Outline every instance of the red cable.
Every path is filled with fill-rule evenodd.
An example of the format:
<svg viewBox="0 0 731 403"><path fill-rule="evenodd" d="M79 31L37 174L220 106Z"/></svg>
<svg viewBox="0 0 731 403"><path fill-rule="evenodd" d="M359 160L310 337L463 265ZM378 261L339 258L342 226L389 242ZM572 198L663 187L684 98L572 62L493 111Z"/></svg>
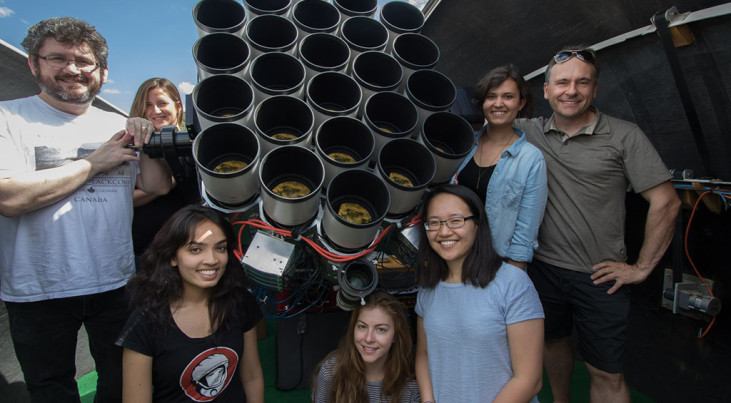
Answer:
<svg viewBox="0 0 731 403"><path fill-rule="evenodd" d="M394 224L391 224L383 230L379 236L374 241L371 247L357 254L349 256L341 255L331 252L323 248L314 241L305 237L300 238L309 245L319 254L329 260L336 262L345 262L353 260L366 255L374 251L381 240ZM244 227L248 225L272 231L276 233L289 238L293 238L290 231L273 227L262 221L257 219L251 219L246 221L233 221L230 225L241 225L238 235L238 248L234 252L237 257L241 260L243 257L243 246L241 243L241 237Z"/></svg>
<svg viewBox="0 0 731 403"><path fill-rule="evenodd" d="M703 192L695 203L690 217L689 218L686 228L684 243L684 247L686 256L695 272L702 282L706 287L711 297L714 296L710 286L708 284L698 270L691 257L688 250L688 237L691 224L700 202L707 194L715 193L711 190ZM698 336L699 339L704 337L715 323L716 317L714 316L706 329L702 334Z"/></svg>

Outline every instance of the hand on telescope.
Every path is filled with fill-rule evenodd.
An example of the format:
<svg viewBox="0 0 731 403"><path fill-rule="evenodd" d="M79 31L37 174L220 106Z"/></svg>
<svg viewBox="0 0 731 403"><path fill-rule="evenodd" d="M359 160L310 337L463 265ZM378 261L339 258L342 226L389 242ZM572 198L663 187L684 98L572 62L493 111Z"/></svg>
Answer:
<svg viewBox="0 0 731 403"><path fill-rule="evenodd" d="M136 180L136 186L145 192L156 195L162 195L167 194L172 187L172 176L166 162L162 159L152 159L141 151L138 158L140 170ZM139 150L149 142L155 129L154 125L149 121L143 118L133 117L126 120L126 131L125 138L133 139L135 148Z"/></svg>
<svg viewBox="0 0 731 403"><path fill-rule="evenodd" d="M137 147L142 147L143 145L148 143L155 129L154 125L149 121L143 118L134 117L132 118L128 118L126 122L126 130L128 134L134 136L134 145Z"/></svg>
<svg viewBox="0 0 731 403"><path fill-rule="evenodd" d="M134 150L126 147L132 141L132 136L127 134L125 130L121 130L113 135L108 141L104 143L92 153L85 158L91 165L91 177L99 173L108 171L115 168L124 162L131 161L137 161L139 160Z"/></svg>

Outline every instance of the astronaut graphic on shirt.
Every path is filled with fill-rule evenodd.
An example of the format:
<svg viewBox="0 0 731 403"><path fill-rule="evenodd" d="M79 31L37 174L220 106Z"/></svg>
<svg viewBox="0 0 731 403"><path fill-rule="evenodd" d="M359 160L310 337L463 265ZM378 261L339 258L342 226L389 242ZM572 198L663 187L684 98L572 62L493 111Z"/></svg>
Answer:
<svg viewBox="0 0 731 403"><path fill-rule="evenodd" d="M199 402L206 402L215 399L228 385L235 373L235 370L238 364L238 356L232 349L224 347L218 347L204 351L194 358L186 368L180 379L180 385L184 392L193 400Z"/></svg>

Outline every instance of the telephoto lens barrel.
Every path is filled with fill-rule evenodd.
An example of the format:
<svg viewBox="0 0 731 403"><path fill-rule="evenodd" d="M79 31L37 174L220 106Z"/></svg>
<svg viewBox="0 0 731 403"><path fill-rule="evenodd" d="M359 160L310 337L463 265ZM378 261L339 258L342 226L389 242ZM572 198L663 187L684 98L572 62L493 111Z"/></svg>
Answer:
<svg viewBox="0 0 731 403"><path fill-rule="evenodd" d="M219 32L225 32L237 35L241 35L244 29L246 21L246 12L244 7L241 3L234 1L213 1L203 0L196 4L193 10L193 16L197 31L199 37L212 33Z"/></svg>
<svg viewBox="0 0 731 403"><path fill-rule="evenodd" d="M318 213L320 205L320 193L324 178L324 168L323 164L316 154L307 148L295 145L283 145L275 148L263 157L259 174L259 178L262 189L262 209L269 219L281 227L292 227L304 224L311 221Z"/></svg>
<svg viewBox="0 0 731 403"><path fill-rule="evenodd" d="M194 60L197 66L199 79L203 79L218 74L230 74L245 78L250 57L250 51L247 43L238 35L226 33L212 33L202 37L193 45L193 52Z"/></svg>
<svg viewBox="0 0 731 403"><path fill-rule="evenodd" d="M245 125L248 121L250 112L253 108L254 93L248 82L238 76L224 74L211 76L202 80L194 87L192 95L194 107L199 119L201 130L209 127L214 124L230 122Z"/></svg>
<svg viewBox="0 0 731 403"><path fill-rule="evenodd" d="M340 14L336 8L330 2L319 0L301 0L294 5L292 10L291 19L297 28L300 40L309 34L320 32L336 34L340 23Z"/></svg>
<svg viewBox="0 0 731 403"><path fill-rule="evenodd" d="M297 145L309 148L311 141L314 118L313 112L303 100L289 95L279 95L270 97L262 101L257 107L250 126L259 137L263 156L278 146L287 145Z"/></svg>
<svg viewBox="0 0 731 403"><path fill-rule="evenodd" d="M416 33L420 32L425 22L425 18L421 11L414 5L407 2L397 1L390 1L381 6L380 16L380 20L388 30L389 34L389 40L385 52L389 53L392 48L393 42L397 36L406 33Z"/></svg>
<svg viewBox="0 0 731 403"><path fill-rule="evenodd" d="M333 178L327 191L325 212L323 212L322 229L326 238L345 251L357 250L368 246L373 240L378 232L381 221L385 218L390 204L390 196L386 184L376 175L368 171L360 169L349 169L340 173Z"/></svg>
<svg viewBox="0 0 731 403"><path fill-rule="evenodd" d="M459 167L474 146L475 136L471 125L461 116L448 112L436 112L426 117L418 140L426 146L433 155L437 164L437 171L433 180L433 184L448 182L456 172Z"/></svg>
<svg viewBox="0 0 731 403"><path fill-rule="evenodd" d="M387 45L388 39L388 32L384 25L378 21L372 18L363 16L348 17L342 24L340 31L340 35L350 48L351 52L351 57L348 68L352 67L352 63L356 56L363 52L370 51L383 51Z"/></svg>
<svg viewBox="0 0 731 403"><path fill-rule="evenodd" d="M431 39L424 35L416 33L405 33L396 37L393 42L392 56L402 65L404 72L404 76L400 90L403 90L410 75L415 71L427 69L433 69L439 60L440 56L440 52L438 46Z"/></svg>
<svg viewBox="0 0 731 403"><path fill-rule="evenodd" d="M421 129L427 116L434 112L441 111L449 111L456 99L457 89L447 76L434 70L427 70L414 71L407 80L405 91L406 96L414 103L419 113L419 121L417 125Z"/></svg>
<svg viewBox="0 0 731 403"><path fill-rule="evenodd" d="M337 116L324 121L315 134L315 145L318 155L325 165L325 188L329 187L329 182L339 173L347 169L358 168L366 168L374 152L375 142L373 135L368 127L361 120L345 116Z"/></svg>
<svg viewBox="0 0 731 403"><path fill-rule="evenodd" d="M373 264L364 260L359 259L346 263L338 272L338 283L340 287L336 297L337 306L346 311L352 311L355 307L363 302L362 299L374 291L378 283L378 273Z"/></svg>
<svg viewBox="0 0 731 403"><path fill-rule="evenodd" d="M245 205L257 196L259 190L258 179L258 168L260 156L259 143L256 135L248 128L235 123L217 123L203 130L195 139L193 145L193 155L206 192L210 196L221 206L234 208Z"/></svg>
<svg viewBox="0 0 731 403"><path fill-rule="evenodd" d="M375 161L382 147L390 141L401 138L408 138L417 128L419 115L416 106L405 96L395 92L388 91L375 93L366 101L363 112L363 120L371 130L374 135L376 145L373 158Z"/></svg>
<svg viewBox="0 0 731 403"><path fill-rule="evenodd" d="M332 0L333 4L341 14L341 21L344 21L349 18L358 16L373 17L375 14L378 4L377 0Z"/></svg>
<svg viewBox="0 0 731 403"><path fill-rule="evenodd" d="M384 181L387 185L391 196L391 204L389 208L389 216L396 217L409 213L416 207L427 186L431 183L436 173L436 163L434 157L424 145L414 140L403 138L393 140L385 144L380 151L377 163L376 172Z"/></svg>

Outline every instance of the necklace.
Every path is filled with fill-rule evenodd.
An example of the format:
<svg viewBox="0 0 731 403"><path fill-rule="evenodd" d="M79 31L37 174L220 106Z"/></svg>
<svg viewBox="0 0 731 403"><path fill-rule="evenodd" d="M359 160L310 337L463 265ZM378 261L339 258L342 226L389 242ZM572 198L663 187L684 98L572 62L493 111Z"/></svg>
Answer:
<svg viewBox="0 0 731 403"><path fill-rule="evenodd" d="M480 182L482 177L486 171L486 168L495 165L499 159L501 155L508 147L510 143L514 136L508 136L507 140L493 158L490 164L485 167L482 166L482 149L478 156L478 179L475 188L476 190L480 190L479 189Z"/></svg>

